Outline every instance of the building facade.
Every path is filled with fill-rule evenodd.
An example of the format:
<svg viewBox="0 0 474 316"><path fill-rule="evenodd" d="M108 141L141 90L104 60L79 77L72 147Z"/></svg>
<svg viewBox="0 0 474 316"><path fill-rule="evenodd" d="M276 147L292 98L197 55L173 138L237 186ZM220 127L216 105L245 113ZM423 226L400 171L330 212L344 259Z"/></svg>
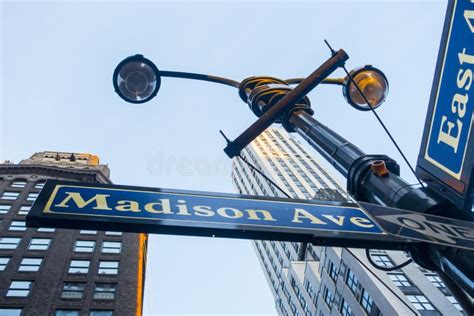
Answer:
<svg viewBox="0 0 474 316"><path fill-rule="evenodd" d="M353 315L462 315L460 306L436 274L419 267L414 263L392 272L384 272L371 266L365 255L365 250L344 248L314 246L306 243L265 241L253 241L254 247L273 295L279 315L319 316L338 315L348 316ZM322 200L351 200L335 179L314 160L313 155L306 151L298 141L284 130L269 128L241 152L244 157L290 195L295 198ZM234 158L231 179L239 193L270 196L284 196L278 189L253 170L240 159ZM388 267L398 265L407 260L408 256L404 252L396 251L372 250L371 257L379 266Z"/></svg>
<svg viewBox="0 0 474 316"><path fill-rule="evenodd" d="M146 249L146 235L107 231L75 230L44 228L33 229L25 227L25 217L47 179L55 179L95 183L110 183L109 169L106 165L100 164L97 156L86 154L55 152L39 152L17 164L6 161L0 164L0 315L12 316L16 315L95 316L142 315L142 310Z"/></svg>

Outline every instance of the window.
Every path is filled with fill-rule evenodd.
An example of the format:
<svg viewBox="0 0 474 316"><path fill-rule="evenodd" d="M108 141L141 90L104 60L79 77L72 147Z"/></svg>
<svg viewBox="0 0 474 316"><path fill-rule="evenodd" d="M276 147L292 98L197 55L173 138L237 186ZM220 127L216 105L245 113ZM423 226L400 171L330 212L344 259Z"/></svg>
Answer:
<svg viewBox="0 0 474 316"><path fill-rule="evenodd" d="M83 296L85 285L85 283L73 282L65 282L63 285L63 289L62 291L61 298L76 299L81 299Z"/></svg>
<svg viewBox="0 0 474 316"><path fill-rule="evenodd" d="M18 271L25 272L37 272L39 269L43 259L41 258L23 258L18 269Z"/></svg>
<svg viewBox="0 0 474 316"><path fill-rule="evenodd" d="M377 265L384 267L393 267L393 264L389 257L387 255L383 255L378 254L374 255L371 255L372 258Z"/></svg>
<svg viewBox="0 0 474 316"><path fill-rule="evenodd" d="M122 232L108 231L107 232L106 230L105 235L112 236L122 236Z"/></svg>
<svg viewBox="0 0 474 316"><path fill-rule="evenodd" d="M0 214L7 214L11 207L11 205L0 205Z"/></svg>
<svg viewBox="0 0 474 316"><path fill-rule="evenodd" d="M373 305L373 300L370 296L365 289L362 291L362 295L360 303L364 310L369 314L371 313Z"/></svg>
<svg viewBox="0 0 474 316"><path fill-rule="evenodd" d="M43 228L39 228L38 227L37 232L47 233L51 233L55 232L55 229L53 228L45 228L41 227Z"/></svg>
<svg viewBox="0 0 474 316"><path fill-rule="evenodd" d="M328 270L329 275L333 281L336 281L338 272L337 269L332 261L329 261Z"/></svg>
<svg viewBox="0 0 474 316"><path fill-rule="evenodd" d="M69 268L68 273L73 274L87 274L89 269L90 263L90 261L88 260L71 260Z"/></svg>
<svg viewBox="0 0 474 316"><path fill-rule="evenodd" d="M10 259L10 257L0 257L0 271L4 271ZM1 316L1 312L0 314Z"/></svg>
<svg viewBox="0 0 474 316"><path fill-rule="evenodd" d="M58 316L80 316L80 310L56 310L55 314L53 315Z"/></svg>
<svg viewBox="0 0 474 316"><path fill-rule="evenodd" d="M96 299L104 299L111 300L115 298L116 284L108 283L96 283L95 285L93 298Z"/></svg>
<svg viewBox="0 0 474 316"><path fill-rule="evenodd" d="M99 264L99 268L98 273L100 274L113 275L117 275L118 271L119 262L117 261L100 261Z"/></svg>
<svg viewBox="0 0 474 316"><path fill-rule="evenodd" d="M103 242L102 249L102 253L120 253L121 251L121 242Z"/></svg>
<svg viewBox="0 0 474 316"><path fill-rule="evenodd" d="M393 274L389 274L390 279L391 279L396 286L401 287L407 287L412 285L403 273L395 273Z"/></svg>
<svg viewBox="0 0 474 316"><path fill-rule="evenodd" d="M462 311L463 311L462 307L461 306L453 296L446 296L446 297L453 305L457 310Z"/></svg>
<svg viewBox="0 0 474 316"><path fill-rule="evenodd" d="M78 240L75 244L74 249L75 252L84 253L89 253L94 251L95 246L95 242L93 241L82 241Z"/></svg>
<svg viewBox="0 0 474 316"><path fill-rule="evenodd" d="M356 293L358 282L358 280L354 273L349 268L348 272L346 282L347 285L354 294Z"/></svg>
<svg viewBox="0 0 474 316"><path fill-rule="evenodd" d="M30 281L12 281L6 295L8 297L27 297L31 288L32 282Z"/></svg>
<svg viewBox="0 0 474 316"><path fill-rule="evenodd" d="M436 310L424 295L406 295L406 296L408 299L413 305L417 310Z"/></svg>
<svg viewBox="0 0 474 316"><path fill-rule="evenodd" d="M3 249L16 249L18 246L21 240L21 238L0 238L0 250Z"/></svg>
<svg viewBox="0 0 474 316"><path fill-rule="evenodd" d="M34 202L38 196L38 193L32 193L34 192L30 193L29 193L26 200L32 202Z"/></svg>
<svg viewBox="0 0 474 316"><path fill-rule="evenodd" d="M38 189L42 189L44 186L46 181L39 181L35 184L35 188Z"/></svg>
<svg viewBox="0 0 474 316"><path fill-rule="evenodd" d="M444 284L438 275L434 274L430 274L432 275L426 275L428 279L429 280L430 280L433 285L438 288L444 288L445 286Z"/></svg>
<svg viewBox="0 0 474 316"><path fill-rule="evenodd" d="M334 297L331 291L327 288L325 288L323 294L323 298L326 304L331 308L331 307Z"/></svg>
<svg viewBox="0 0 474 316"><path fill-rule="evenodd" d="M28 247L29 250L42 250L40 251L46 250L49 248L51 241L51 239L41 238L33 238L30 243Z"/></svg>
<svg viewBox="0 0 474 316"><path fill-rule="evenodd" d="M5 191L2 195L2 197L1 198L5 200L16 200L18 197L20 193L19 192L15 192Z"/></svg>
<svg viewBox="0 0 474 316"><path fill-rule="evenodd" d="M352 311L350 307L347 302L343 299L342 298L342 302L340 310L342 316L350 316L352 315Z"/></svg>
<svg viewBox="0 0 474 316"><path fill-rule="evenodd" d="M11 184L10 186L14 188L22 188L26 187L27 182L25 181L27 180L14 180Z"/></svg>
<svg viewBox="0 0 474 316"><path fill-rule="evenodd" d="M22 309L20 308L0 308L0 315L5 316L20 316L22 312Z"/></svg>
<svg viewBox="0 0 474 316"><path fill-rule="evenodd" d="M19 211L18 214L21 215L27 215L31 208L31 206L21 206Z"/></svg>
<svg viewBox="0 0 474 316"><path fill-rule="evenodd" d="M25 221L12 221L10 227L9 226L9 231L26 231L26 225Z"/></svg>
<svg viewBox="0 0 474 316"><path fill-rule="evenodd" d="M89 316L113 316L113 311L109 310L91 310Z"/></svg>
<svg viewBox="0 0 474 316"><path fill-rule="evenodd" d="M80 234L84 234L95 235L97 234L97 231L93 230L80 230Z"/></svg>

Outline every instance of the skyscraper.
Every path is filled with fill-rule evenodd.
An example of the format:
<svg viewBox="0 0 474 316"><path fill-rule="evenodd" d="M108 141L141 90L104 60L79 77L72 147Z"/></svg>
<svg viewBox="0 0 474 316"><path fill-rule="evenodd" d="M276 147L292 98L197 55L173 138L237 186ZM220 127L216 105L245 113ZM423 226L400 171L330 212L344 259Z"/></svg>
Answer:
<svg viewBox="0 0 474 316"><path fill-rule="evenodd" d="M58 152L39 152L15 165L8 161L0 163L0 315L31 315L82 316L141 315L142 311L143 290L146 249L146 235L104 231L55 229L47 228L30 229L25 226L25 217L47 179L56 179L95 183L110 183L108 166L99 163L99 159L96 155Z"/></svg>
<svg viewBox="0 0 474 316"><path fill-rule="evenodd" d="M354 249L316 246L304 243L265 241L252 241L275 300L277 312L281 315L304 315L308 316L337 315L461 315L461 307L436 274L412 264L391 272L384 272L371 266L362 249ZM284 130L269 128L247 147L242 153L244 157L294 198L325 200L350 200L336 180L314 160L313 155L306 151L298 141ZM238 192L248 194L272 196L283 196L281 192L247 165L239 158L233 160L232 180ZM377 265L384 267L392 267L400 264L409 258L405 253L397 251L372 250L371 256Z"/></svg>

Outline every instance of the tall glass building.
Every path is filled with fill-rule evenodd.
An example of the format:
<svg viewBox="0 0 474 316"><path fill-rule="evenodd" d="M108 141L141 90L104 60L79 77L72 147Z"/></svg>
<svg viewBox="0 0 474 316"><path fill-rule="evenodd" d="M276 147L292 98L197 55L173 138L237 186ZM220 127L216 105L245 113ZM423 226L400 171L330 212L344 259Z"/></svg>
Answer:
<svg viewBox="0 0 474 316"><path fill-rule="evenodd" d="M384 272L371 266L365 255L366 250L315 246L303 243L267 241L252 241L256 252L275 300L277 312L281 315L319 316L336 315L462 315L460 306L436 274L412 264L391 272ZM325 200L350 200L340 184L314 160L313 156L293 137L284 130L269 128L241 152L245 158L275 182L290 195L295 198ZM238 193L271 196L285 196L260 175L246 165L241 159L235 158L233 162L232 180ZM408 259L405 253L397 251L372 250L371 257L380 266L389 267L400 264Z"/></svg>
<svg viewBox="0 0 474 316"><path fill-rule="evenodd" d="M9 316L52 315L57 316L99 316L142 315L142 308L146 250L146 235L106 231L41 228L35 229L25 227L25 218L33 203L47 180L54 179L95 183L110 183L109 169L105 164L100 164L98 156L87 154L56 152L39 152L17 164L6 161L0 162L0 315Z"/></svg>

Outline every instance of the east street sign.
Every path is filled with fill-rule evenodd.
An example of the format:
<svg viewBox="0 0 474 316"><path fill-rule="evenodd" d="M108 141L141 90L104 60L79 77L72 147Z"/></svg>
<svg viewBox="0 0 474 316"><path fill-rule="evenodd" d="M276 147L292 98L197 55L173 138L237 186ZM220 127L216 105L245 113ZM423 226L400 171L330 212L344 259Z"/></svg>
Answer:
<svg viewBox="0 0 474 316"><path fill-rule="evenodd" d="M472 178L474 159L474 136L472 132L474 119L474 86L473 82L474 62L474 0L450 0L448 7L440 48L425 126L422 144L418 158L417 173L419 177L427 181L428 185L433 187L457 205L470 211L473 197Z"/></svg>
<svg viewBox="0 0 474 316"><path fill-rule="evenodd" d="M474 250L474 222L463 221L437 216L407 211L399 209L389 208L373 204L362 202L358 202L377 222L385 231L393 235L414 240L471 250Z"/></svg>
<svg viewBox="0 0 474 316"><path fill-rule="evenodd" d="M126 186L55 181L49 180L41 191L26 219L28 227L45 227L111 230L165 234L203 236L307 242L329 246L341 246L366 248L405 249L410 242L387 234L360 208L355 204L331 202L319 204L313 201L203 192L169 190Z"/></svg>

